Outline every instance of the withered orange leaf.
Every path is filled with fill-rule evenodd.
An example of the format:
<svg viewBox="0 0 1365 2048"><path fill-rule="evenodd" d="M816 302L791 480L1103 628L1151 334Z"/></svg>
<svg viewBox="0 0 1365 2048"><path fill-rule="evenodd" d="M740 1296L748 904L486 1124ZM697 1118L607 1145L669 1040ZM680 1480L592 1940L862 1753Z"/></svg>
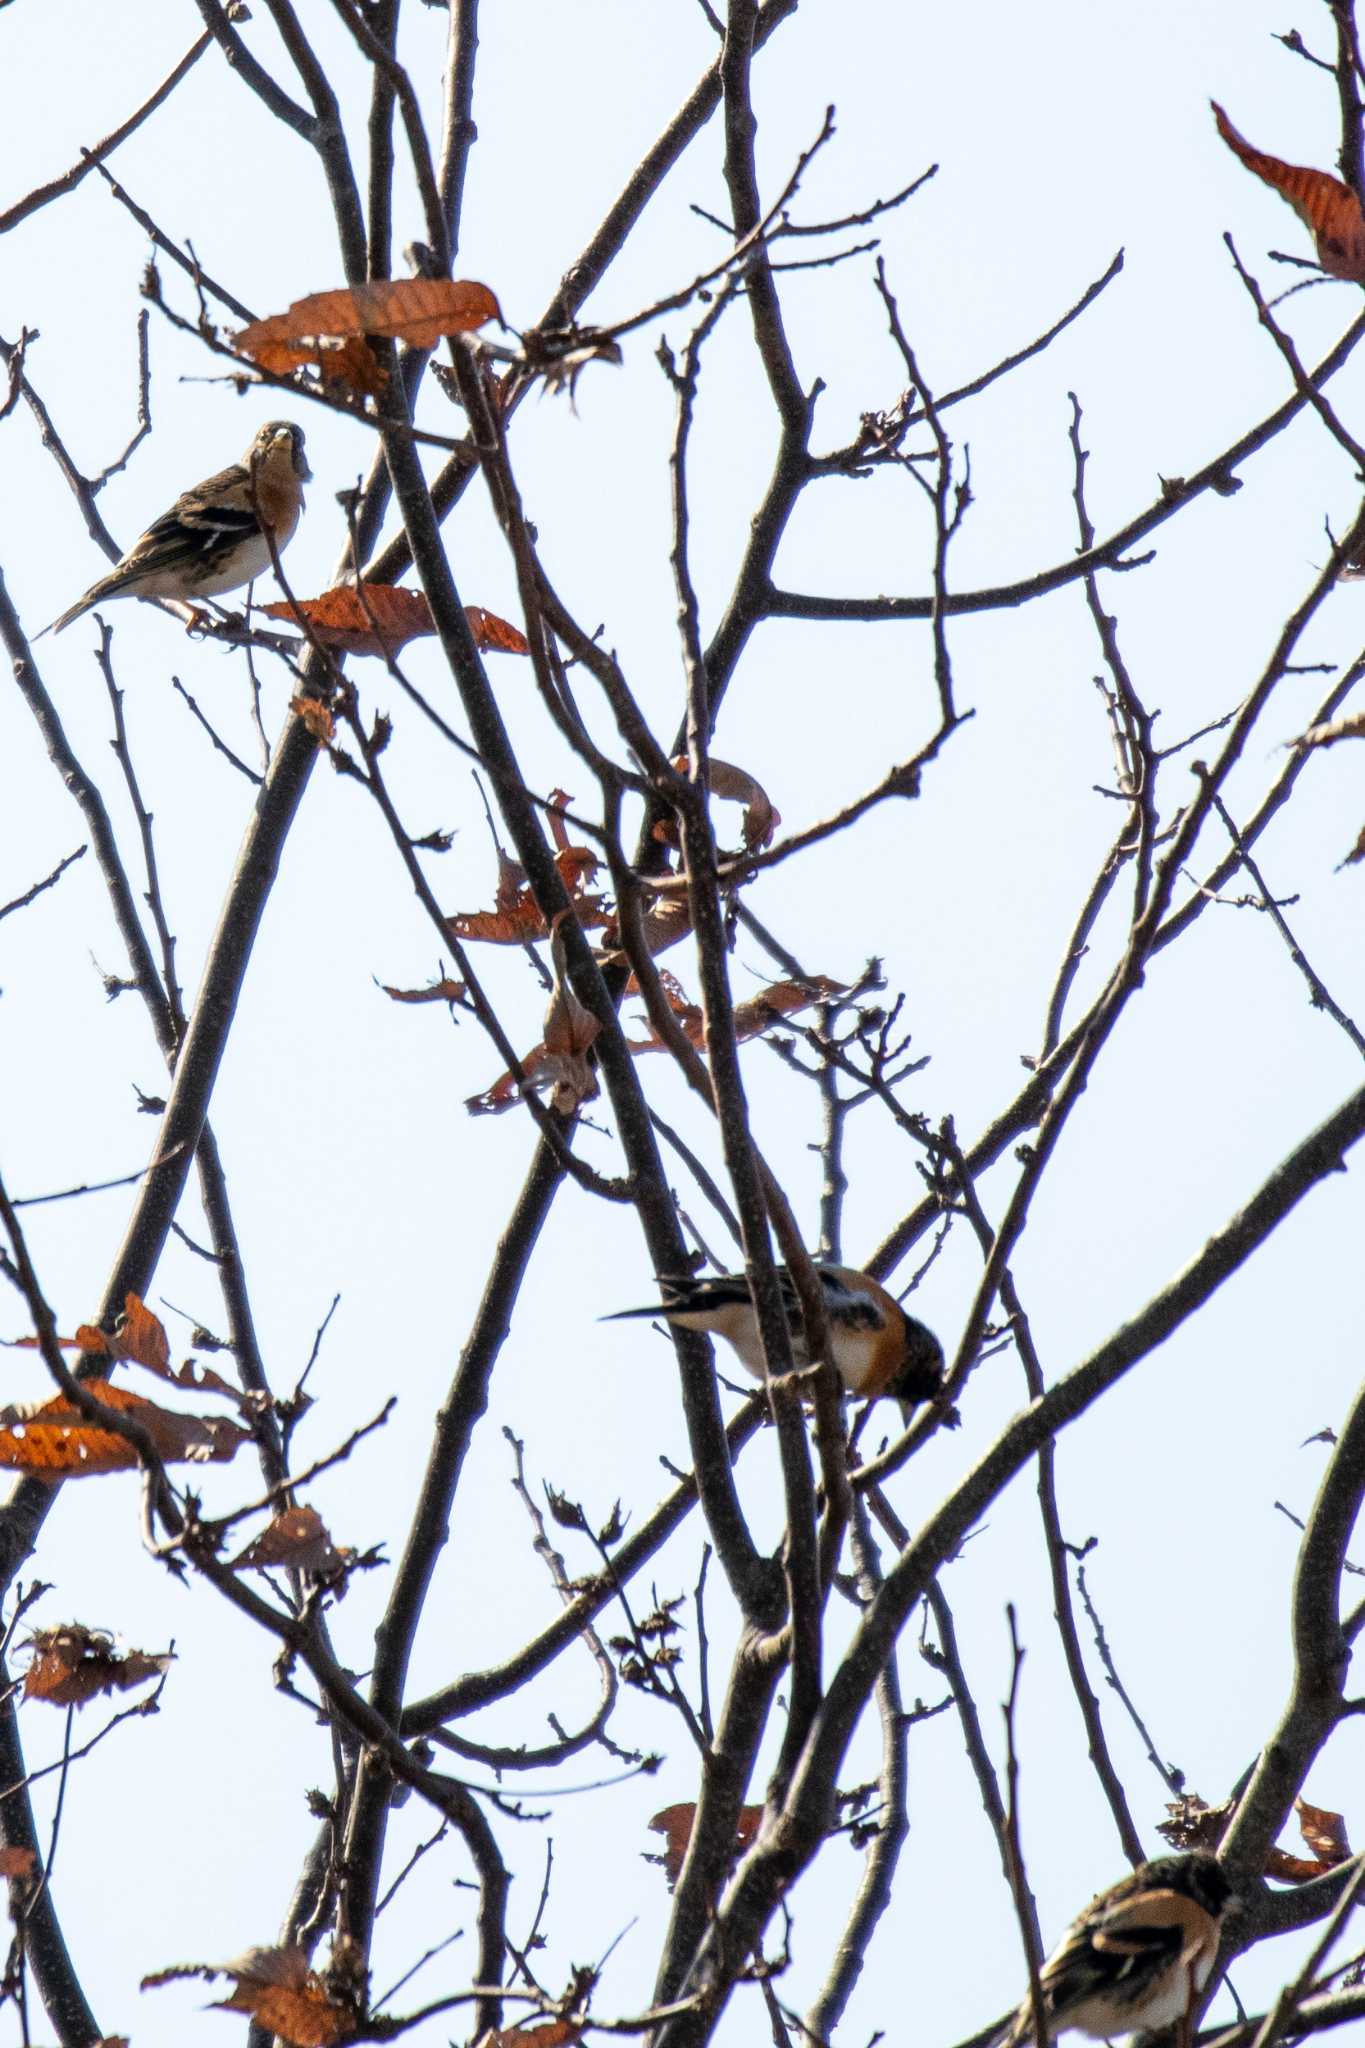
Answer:
<svg viewBox="0 0 1365 2048"><path fill-rule="evenodd" d="M581 2030L566 2019L556 2017L526 2026L494 2030L486 2038L492 2048L564 2048L564 2044L576 2042L581 2038Z"/></svg>
<svg viewBox="0 0 1365 2048"><path fill-rule="evenodd" d="M498 651L521 655L529 655L530 643L519 629L496 614L476 605L467 605L465 611L476 645L482 651Z"/></svg>
<svg viewBox="0 0 1365 2048"><path fill-rule="evenodd" d="M665 1848L662 1860L670 1889L674 1887L682 1868L695 1819L696 1807L694 1802L684 1802L662 1809L648 1822L649 1830L665 1835ZM762 1821L764 1808L760 1805L747 1805L739 1809L733 1852L734 1858L752 1842Z"/></svg>
<svg viewBox="0 0 1365 2048"><path fill-rule="evenodd" d="M1365 284L1365 219L1358 196L1338 178L1320 170L1287 164L1252 147L1234 128L1217 102L1211 103L1220 136L1242 163L1286 200L1313 235L1319 264L1330 276Z"/></svg>
<svg viewBox="0 0 1365 2048"><path fill-rule="evenodd" d="M342 1569L347 1555L336 1548L321 1517L314 1508L303 1506L282 1510L230 1565L232 1569L285 1566L329 1574Z"/></svg>
<svg viewBox="0 0 1365 2048"><path fill-rule="evenodd" d="M127 1440L90 1422L61 1395L46 1402L0 1408L0 1465L52 1481L136 1468L137 1452ZM190 1415L168 1410L107 1381L86 1381L85 1390L105 1406L140 1423L148 1432L160 1456L168 1462L228 1462L250 1433L223 1418Z"/></svg>
<svg viewBox="0 0 1365 2048"><path fill-rule="evenodd" d="M36 1851L30 1848L16 1846L0 1848L0 1877L11 1880L23 1880L33 1875L37 1864Z"/></svg>
<svg viewBox="0 0 1365 2048"><path fill-rule="evenodd" d="M31 1639L32 1655L24 1683L24 1697L54 1705L83 1705L95 1697L132 1687L163 1676L173 1660L169 1653L149 1656L137 1650L118 1655L108 1634L72 1624L34 1632Z"/></svg>
<svg viewBox="0 0 1365 2048"><path fill-rule="evenodd" d="M246 2013L293 2048L332 2048L356 2031L360 2016L349 2007L338 2004L329 1995L321 1978L311 1969L307 1954L299 1947L255 1948L232 1962L218 1965L178 1965L145 1976L140 1983L144 1990L191 1978L210 1980L223 1975L234 1979L234 1989L229 1998L216 2002L216 2009Z"/></svg>
<svg viewBox="0 0 1365 2048"><path fill-rule="evenodd" d="M425 594L419 590L366 582L362 595L354 585L338 585L317 597L298 600L297 610L305 617L315 637L325 646L354 655L392 656L410 639L435 633L435 626ZM295 607L286 601L275 601L262 608L266 615L297 626Z"/></svg>
<svg viewBox="0 0 1365 2048"><path fill-rule="evenodd" d="M460 981L446 977L424 988L408 990L384 984L380 985L384 993L397 1003L420 1004L434 1002L457 1003L462 1001L466 993L466 985Z"/></svg>
<svg viewBox="0 0 1365 2048"><path fill-rule="evenodd" d="M335 732L335 720L333 711L318 698L294 696L289 701L289 708L304 724L320 748L324 748L332 743Z"/></svg>
<svg viewBox="0 0 1365 2048"><path fill-rule="evenodd" d="M353 584L338 585L314 598L297 600L297 609L285 599L260 607L266 616L297 626L299 612L304 616L316 638L324 645L347 654L384 658L393 656L413 638L434 636L436 628L425 593L419 589L366 582L361 590ZM470 605L464 611L479 649L527 654L530 646L516 628L482 607Z"/></svg>
<svg viewBox="0 0 1365 2048"><path fill-rule="evenodd" d="M238 348L260 360L260 348L275 342L297 342L318 337L373 335L403 340L417 347L430 348L445 335L472 332L492 319L502 322L498 299L487 286L471 281L414 278L402 280L381 280L313 294L291 303L286 312L250 323L237 337Z"/></svg>
<svg viewBox="0 0 1365 2048"><path fill-rule="evenodd" d="M111 1337L93 1325L82 1325L77 1329L75 1343L86 1353L139 1363L162 1376L168 1376L170 1351L164 1327L136 1293L125 1294L124 1308Z"/></svg>

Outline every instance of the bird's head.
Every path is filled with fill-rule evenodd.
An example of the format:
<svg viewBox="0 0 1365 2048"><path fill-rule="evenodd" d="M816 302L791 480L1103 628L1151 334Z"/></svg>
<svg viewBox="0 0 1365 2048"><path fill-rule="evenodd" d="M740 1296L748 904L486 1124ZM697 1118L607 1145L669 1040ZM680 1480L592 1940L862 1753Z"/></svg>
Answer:
<svg viewBox="0 0 1365 2048"><path fill-rule="evenodd" d="M904 1326L904 1355L902 1364L887 1390L900 1404L908 1419L910 1410L918 1403L932 1398L942 1390L945 1366L944 1354L938 1339L926 1326L900 1310Z"/></svg>
<svg viewBox="0 0 1365 2048"><path fill-rule="evenodd" d="M1154 1888L1177 1891L1192 1899L1216 1920L1232 1898L1232 1887L1222 1867L1213 1855L1205 1851L1196 1851L1180 1855L1155 1859L1144 1867L1145 1880Z"/></svg>
<svg viewBox="0 0 1365 2048"><path fill-rule="evenodd" d="M244 466L250 470L267 463L273 465L284 464L300 482L307 482L312 476L304 453L305 437L302 429L293 422L278 420L267 423L258 430L244 460Z"/></svg>

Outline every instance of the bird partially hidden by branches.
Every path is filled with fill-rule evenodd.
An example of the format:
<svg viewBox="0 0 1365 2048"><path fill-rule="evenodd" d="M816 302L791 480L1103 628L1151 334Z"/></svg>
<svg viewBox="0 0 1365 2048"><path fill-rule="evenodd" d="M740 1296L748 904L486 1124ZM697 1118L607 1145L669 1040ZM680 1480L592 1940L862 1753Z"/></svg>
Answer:
<svg viewBox="0 0 1365 2048"><path fill-rule="evenodd" d="M907 1417L915 1405L941 1392L945 1359L939 1341L925 1325L906 1314L895 1299L868 1274L822 1262L814 1267L821 1285L832 1363L847 1392L866 1398L888 1395L898 1400ZM658 1275L663 1302L617 1312L603 1320L658 1316L678 1326L725 1339L751 1374L764 1377L764 1351L747 1276L742 1273L707 1277ZM778 1266L777 1275L796 1367L810 1365L798 1295L790 1270Z"/></svg>
<svg viewBox="0 0 1365 2048"><path fill-rule="evenodd" d="M278 556L291 538L303 506L303 485L312 475L304 456L304 432L291 421L272 421L259 429L241 460L184 492L140 537L109 573L102 577L44 631L59 632L98 603L120 597L194 599L218 596L249 582L271 565L271 541Z"/></svg>
<svg viewBox="0 0 1365 2048"><path fill-rule="evenodd" d="M1150 1860L1094 1899L1075 1920L1042 1968L1040 1977L1045 2031L1049 2039L1070 2028L1099 2039L1161 2029L1180 2021L1185 2033L1196 1997L1208 1981L1218 1950L1221 1918L1233 1891L1216 1858L1204 1851ZM998 2048L1023 2048L1036 2034L1032 1998L1028 1996L998 2039Z"/></svg>

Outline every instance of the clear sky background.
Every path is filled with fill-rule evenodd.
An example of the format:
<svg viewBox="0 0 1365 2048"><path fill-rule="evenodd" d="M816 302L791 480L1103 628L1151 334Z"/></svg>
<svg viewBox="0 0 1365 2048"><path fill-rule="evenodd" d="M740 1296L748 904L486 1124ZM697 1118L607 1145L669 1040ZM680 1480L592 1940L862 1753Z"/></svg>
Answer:
<svg viewBox="0 0 1365 2048"><path fill-rule="evenodd" d="M1309 253L1289 212L1223 149L1207 105L1288 161L1333 166L1338 141L1333 83L1273 39L1296 25L1327 53L1327 12L1223 1L913 8L806 1L756 67L760 168L772 197L831 104L838 126L794 212L830 218L885 196L935 163L938 176L876 229L907 332L937 389L963 382L1038 335L1124 248L1126 268L1098 304L1041 357L951 417L976 497L950 565L959 587L1003 582L1074 551L1068 391L1084 408L1090 511L1102 535L1153 502L1288 394L1287 372L1254 316L1221 240L1225 228L1270 292L1295 277L1265 259ZM224 1151L264 1350L287 1390L338 1292L298 1450L316 1456L399 1394L390 1426L315 1490L338 1542L398 1543L433 1419L535 1140L525 1112L472 1120L463 1102L501 1068L473 1022L393 1006L379 985L419 986L441 965L375 811L352 780L315 772L264 923L210 1116ZM1089 1579L1162 1753L1213 1803L1224 1797L1277 1716L1290 1674L1286 1592L1324 1451L1303 1440L1336 1423L1360 1380L1359 1166L1309 1197L1247 1270L1063 1441L1058 1465L1065 1533L1097 1539ZM1118 824L1099 656L1077 584L1024 610L956 621L949 642L972 720L946 750L917 804L886 804L841 842L760 879L746 898L808 966L844 981L875 954L928 1061L908 1100L970 1140L1016 1091L1085 890ZM272 1938L312 1831L303 1790L331 1779L327 1735L270 1685L273 1644L140 1549L131 1478L68 1489L32 1569L55 1585L35 1619L79 1619L180 1657L158 1718L123 1728L72 1777L54 1888L102 2024L144 2048L228 2036L196 1986L138 1996L143 1972L185 1959L220 1959ZM1360 1082L1348 1039L1313 1008L1270 923L1253 911L1213 908L1152 970L1066 1135L1015 1265L1046 1371L1055 1377L1145 1304L1298 1140ZM556 1609L510 1485L505 1425L527 1440L529 1466L604 1517L619 1496L638 1520L687 1454L669 1348L644 1326L597 1319L650 1296L647 1258L631 1214L565 1187L556 1202L471 1461L414 1674L418 1690L513 1650ZM459 272L527 326L709 58L714 39L692 0L486 4ZM1166 744L1223 715L1250 687L1330 544L1357 513L1352 465L1310 415L1157 537L1151 565L1103 584L1134 676ZM124 962L92 858L0 931L0 1169L22 1195L130 1172L145 1162L155 1130L136 1103L165 1085L135 1000L105 999ZM602 622L657 730L668 734L682 697L670 572L667 452L674 422L652 330L633 336L622 369L589 368L575 410L535 397L516 421L512 456L551 577L590 627ZM272 124L214 51L111 163L114 174L260 314L342 279L316 160ZM879 1945L840 2036L952 2043L1017 1998L1023 1982L1010 1908L950 1713L914 1731L910 1841ZM927 738L935 719L931 648L924 626L766 625L725 701L715 749L754 772L798 830L870 786ZM1048 1936L1123 1865L1055 1647L1031 1478L1003 1499L945 1578L990 1741L999 1753L1008 1599L1028 1648L1021 1726L1026 1854ZM118 607L114 656L190 993L250 814L249 786L214 752L171 679L250 754L249 692L241 655L184 639L170 619ZM142 232L95 177L0 241L0 335L36 328L28 371L87 471L112 461L134 428ZM512 1929L529 1926L547 1839L555 1850L545 1981L556 1985L620 1936L599 2000L605 2013L646 2003L669 1902L660 1873L639 1861L655 1809L694 1795L695 1767L678 1723L629 1699L613 1732L667 1760L594 1797L527 1801L546 1815L517 1834ZM0 9L0 207L62 170L127 115L199 32L196 10L147 0L135 10L64 0ZM1303 798L1260 849L1288 913L1335 998L1365 1013L1361 870L1336 868L1365 821L1365 777L1355 751L1313 762ZM241 396L194 341L151 316L153 434L99 500L121 544L188 485L240 454L277 395ZM741 311L705 356L696 446L693 566L712 625L771 462L773 423ZM808 493L783 544L778 580L827 592L926 592L931 526L906 477L827 482ZM0 425L0 561L11 596L32 633L105 566L22 404ZM849 438L905 381L872 283L872 256L785 286L801 375L824 382L817 447ZM454 850L431 869L453 913L491 903L496 861L467 764L435 745L375 662L356 671L365 705L398 715L389 769L414 832L453 829ZM721 252L692 208L724 208L714 123L674 173L587 315L617 319L685 281ZM0 902L23 891L84 838L13 689L0 691ZM28 1212L31 1244L64 1328L93 1313L123 1230L123 1192ZM325 588L346 541L334 495L368 467L367 430L304 411L314 485L287 567L301 593ZM816 1102L761 1044L745 1053L757 1132L813 1241L817 1226ZM892 1487L911 1525L970 1466L1025 1398L1007 1351L971 1384L963 1415ZM868 1118L852 1125L845 1255L865 1258L919 1193L919 1153ZM88 619L36 651L78 753L100 779L130 849ZM383 1917L376 1989L468 1913L458 1854L436 1853ZM781 1995L800 2006L859 1871L853 1850L829 1852L794 1896L797 1960ZM547 730L527 667L493 656L501 701L529 781L589 798L584 774ZM512 569L477 485L446 529L462 597L517 617ZM596 1677L586 1656L473 1733L519 1741L591 1710ZM1260 723L1232 795L1245 810L1326 687L1320 674L1293 679ZM222 1326L210 1268L174 1242L157 1271L154 1301L182 1354L191 1322ZM966 1230L956 1230L913 1303L952 1349L979 1272ZM1365 1736L1348 1723L1305 1789L1364 1835ZM1345 284L1299 294L1285 310L1304 357L1315 361L1357 314ZM1104 1692L1106 1716L1139 1826L1154 1851L1164 1787ZM1365 640L1365 588L1346 585L1320 617L1305 661L1348 663ZM479 960L515 1037L537 1037L543 996L520 955ZM411 7L402 51L434 122L446 17ZM356 1583L335 1621L341 1651L358 1671L383 1597L384 1574ZM356 118L363 74L328 9L303 10ZM776 1456L762 1435L740 1469L758 1524L777 1538ZM717 1149L679 1079L648 1076L660 1110L717 1164ZM699 1530L660 1557L661 1594L691 1591ZM472 1937L424 1972L401 2005L457 1983ZM1250 2006L1292 1965L1273 1949L1237 1973ZM1080 996L1097 987L1122 939L1117 917L1101 922ZM741 934L732 977L739 996L770 977L761 949ZM220 1513L251 1484L245 1468L203 1475L205 1500ZM3 1399L42 1392L42 1371L5 1353ZM432 1827L410 1802L395 1824L393 1866ZM404 667L450 705L435 642ZM604 1171L619 1157L603 1108L582 1149ZM59 1750L60 1724L24 1716L35 1764ZM265 721L273 735L288 694L278 665L264 669ZM1331 388L1346 420L1359 419L1362 375L1352 366ZM942 1694L906 1634L906 1693ZM726 2039L750 2039L758 2007L732 2008ZM425 398L427 424L458 434L461 416ZM283 67L268 22L252 23L253 48ZM1013 1162L982 1184L998 1218ZM0 1303L0 1335L25 1327L17 1296ZM408 192L395 243L422 231ZM875 1770L870 1747L849 1760L846 1784Z"/></svg>

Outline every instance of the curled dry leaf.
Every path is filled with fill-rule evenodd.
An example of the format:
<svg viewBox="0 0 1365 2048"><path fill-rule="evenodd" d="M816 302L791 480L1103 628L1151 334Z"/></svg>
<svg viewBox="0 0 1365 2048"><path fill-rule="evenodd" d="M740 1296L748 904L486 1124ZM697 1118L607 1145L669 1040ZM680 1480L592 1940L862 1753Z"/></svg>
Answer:
<svg viewBox="0 0 1365 2048"><path fill-rule="evenodd" d="M1301 1798L1295 1801L1300 1830L1311 1856L1302 1858L1276 1846L1267 1851L1264 1876L1288 1883L1303 1883L1322 1875L1352 1857L1343 1815L1311 1806ZM1195 1849L1216 1851L1236 1809L1231 1799L1212 1809L1198 1795L1188 1794L1167 1805L1168 1820L1156 1829L1172 1847L1184 1851Z"/></svg>
<svg viewBox="0 0 1365 2048"><path fill-rule="evenodd" d="M450 1004L463 1002L466 992L466 984L446 976L425 988L408 990L384 984L380 985L384 993L397 1002L411 1004L438 1002Z"/></svg>
<svg viewBox="0 0 1365 2048"><path fill-rule="evenodd" d="M692 928L690 907L685 896L678 894L652 895L641 921L644 940L649 956L656 957L686 937ZM599 958L603 966L625 965L625 954L621 951L618 920L614 914L608 921ZM638 993L638 984L632 972L624 993Z"/></svg>
<svg viewBox="0 0 1365 2048"><path fill-rule="evenodd" d="M321 1517L315 1509L305 1506L282 1510L230 1565L233 1570L281 1566L314 1571L326 1577L342 1571L351 1553L336 1548Z"/></svg>
<svg viewBox="0 0 1365 2048"><path fill-rule="evenodd" d="M355 2032L361 2015L349 2006L335 2002L320 1977L311 1969L306 1952L296 1947L256 1947L232 1962L219 1965L177 1965L142 1978L140 1987L144 1990L191 1978L209 1981L224 1975L235 1980L231 1996L216 2002L216 2009L245 2013L292 2048L332 2048Z"/></svg>
<svg viewBox="0 0 1365 2048"><path fill-rule="evenodd" d="M552 1105L562 1115L571 1115L583 1102L594 1098L600 1093L598 1080L586 1057L601 1028L598 1020L573 991L568 975L562 923L573 913L560 910L551 921L550 946L554 987L544 1020L540 1078L552 1081Z"/></svg>
<svg viewBox="0 0 1365 2048"><path fill-rule="evenodd" d="M1167 1804L1168 1820L1157 1825L1157 1832L1174 1848L1181 1851L1201 1849L1211 1851L1216 1849L1232 1817L1235 1802L1227 1801L1212 1809L1197 1794L1187 1794Z"/></svg>
<svg viewBox="0 0 1365 2048"><path fill-rule="evenodd" d="M1316 1858L1321 1871L1325 1872L1350 1859L1352 1854L1344 1818L1341 1814L1315 1807L1300 1797L1295 1803L1301 1833L1306 1846Z"/></svg>
<svg viewBox="0 0 1365 2048"><path fill-rule="evenodd" d="M35 1632L31 1638L32 1655L24 1683L24 1698L61 1706L80 1706L97 1697L163 1677L174 1658L169 1654L147 1655L139 1651L116 1654L111 1636L73 1623Z"/></svg>
<svg viewBox="0 0 1365 2048"><path fill-rule="evenodd" d="M695 1802L684 1802L665 1808L655 1815L648 1824L650 1830L665 1835L665 1847L662 1859L670 1891L675 1886L684 1861L696 1813ZM764 1808L760 1805L750 1805L739 1808L732 1861L753 1841L761 1824Z"/></svg>
<svg viewBox="0 0 1365 2048"><path fill-rule="evenodd" d="M711 756L708 767L712 795L741 802L745 806L742 829L745 846L751 851L760 850L769 845L782 819L758 781L745 770L722 759ZM678 766L685 772L687 763L684 756Z"/></svg>
<svg viewBox="0 0 1365 2048"><path fill-rule="evenodd" d="M1365 219L1359 197L1339 179L1321 170L1287 164L1252 147L1234 128L1217 102L1211 103L1220 136L1242 163L1286 200L1313 235L1319 264L1330 276L1365 284Z"/></svg>
<svg viewBox="0 0 1365 2048"><path fill-rule="evenodd" d="M0 1409L0 1466L21 1471L33 1477L54 1481L136 1468L139 1454L128 1440L91 1422L62 1395L43 1403L13 1405ZM84 1390L105 1406L140 1424L148 1433L160 1457L167 1462L229 1462L250 1433L223 1418L192 1415L167 1410L108 1381L86 1381Z"/></svg>
<svg viewBox="0 0 1365 2048"><path fill-rule="evenodd" d="M163 1377L169 1376L169 1346L164 1327L136 1293L125 1294L124 1308L112 1337L95 1326L81 1324L76 1331L75 1343L84 1353L139 1363Z"/></svg>
<svg viewBox="0 0 1365 2048"><path fill-rule="evenodd" d="M620 367L623 359L620 345L611 335L597 328L572 326L556 329L527 329L522 336L528 371L543 376L546 390L551 393L568 392L571 406L575 406L577 382L584 369L592 362L601 362Z"/></svg>
<svg viewBox="0 0 1365 2048"><path fill-rule="evenodd" d="M784 1018L812 1004L825 1001L845 992L846 985L815 975L807 981L783 980L765 987L757 996L735 1006L733 1015L736 1042L742 1042L759 1035ZM704 1017L700 1006L688 1002L671 977L665 991L688 1039L700 1050L704 1043ZM633 1054L661 1049L663 1042L651 1028L647 1040L627 1042Z"/></svg>
<svg viewBox="0 0 1365 2048"><path fill-rule="evenodd" d="M486 286L469 281L416 278L356 284L348 288L313 294L292 303L284 313L250 323L236 337L237 348L273 375L286 375L299 366L313 366L325 377L372 391L383 389L382 369L360 338L371 336L399 339L421 348L432 348L443 335L470 332L501 315L496 297ZM337 347L348 340L351 348Z"/></svg>
<svg viewBox="0 0 1365 2048"><path fill-rule="evenodd" d="M567 2019L555 2018L521 2027L494 2030L485 2038L492 2048L562 2048L581 2039L582 2030Z"/></svg>
<svg viewBox="0 0 1365 2048"><path fill-rule="evenodd" d="M713 796L741 802L745 807L742 830L745 848L750 851L763 850L771 841L782 818L756 779L742 768L712 755L708 761L709 786ZM676 821L671 817L658 821L653 828L653 838L671 846L678 846L679 836ZM672 764L679 774L687 775L689 763L687 755L678 755Z"/></svg>
<svg viewBox="0 0 1365 2048"><path fill-rule="evenodd" d="M89 1355L107 1356L114 1360L139 1364L170 1384L198 1392L218 1394L233 1401L243 1411L253 1411L260 1406L259 1397L234 1386L211 1368L200 1366L191 1358L177 1368L171 1365L168 1339L163 1325L135 1293L129 1292L112 1336L91 1325L80 1325L69 1345Z"/></svg>

